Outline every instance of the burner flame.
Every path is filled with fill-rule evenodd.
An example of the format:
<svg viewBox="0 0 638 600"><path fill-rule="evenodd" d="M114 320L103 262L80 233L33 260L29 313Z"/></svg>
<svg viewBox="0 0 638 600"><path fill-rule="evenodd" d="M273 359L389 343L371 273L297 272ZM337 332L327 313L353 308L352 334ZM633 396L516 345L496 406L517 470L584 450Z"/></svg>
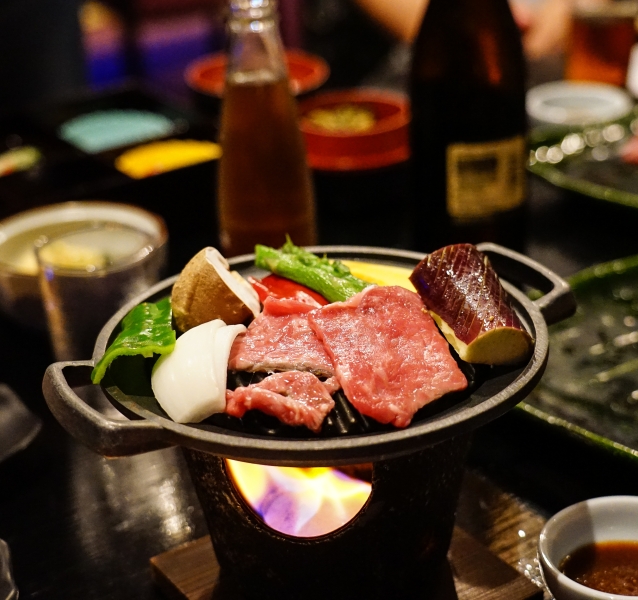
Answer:
<svg viewBox="0 0 638 600"><path fill-rule="evenodd" d="M246 501L268 526L277 531L296 537L316 537L332 532L352 520L365 504L371 492L371 484L351 477L335 469L326 467L314 468L299 468L266 466L227 460L228 469L236 486Z"/></svg>

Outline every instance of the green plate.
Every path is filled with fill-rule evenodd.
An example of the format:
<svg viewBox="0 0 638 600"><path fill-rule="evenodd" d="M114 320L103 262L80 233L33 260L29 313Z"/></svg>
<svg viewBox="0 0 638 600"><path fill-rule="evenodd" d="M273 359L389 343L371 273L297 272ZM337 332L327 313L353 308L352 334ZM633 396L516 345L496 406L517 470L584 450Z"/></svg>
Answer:
<svg viewBox="0 0 638 600"><path fill-rule="evenodd" d="M632 135L638 133L638 111L636 107L629 116L618 121L581 129L538 128L532 131L530 138L530 157L528 165L529 171L558 187L596 199L632 207L638 208L638 165L629 164L621 159L619 151Z"/></svg>
<svg viewBox="0 0 638 600"><path fill-rule="evenodd" d="M628 455L638 460L638 255L585 269L571 278L570 282L578 303L578 309L574 316L550 328L550 354L547 369L538 388L519 408L553 426L563 428L575 435L602 446L606 449Z"/></svg>

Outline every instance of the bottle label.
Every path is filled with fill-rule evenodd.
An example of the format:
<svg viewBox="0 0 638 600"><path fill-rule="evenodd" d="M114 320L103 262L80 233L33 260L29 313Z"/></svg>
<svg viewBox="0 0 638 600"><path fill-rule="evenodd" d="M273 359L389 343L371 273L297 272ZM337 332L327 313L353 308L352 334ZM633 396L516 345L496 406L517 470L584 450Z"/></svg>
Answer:
<svg viewBox="0 0 638 600"><path fill-rule="evenodd" d="M526 150L524 136L517 136L512 138L484 143L465 143L451 144L447 149L447 209L450 217L464 219L485 217L495 213L515 208L523 203L525 196L525 162Z"/></svg>

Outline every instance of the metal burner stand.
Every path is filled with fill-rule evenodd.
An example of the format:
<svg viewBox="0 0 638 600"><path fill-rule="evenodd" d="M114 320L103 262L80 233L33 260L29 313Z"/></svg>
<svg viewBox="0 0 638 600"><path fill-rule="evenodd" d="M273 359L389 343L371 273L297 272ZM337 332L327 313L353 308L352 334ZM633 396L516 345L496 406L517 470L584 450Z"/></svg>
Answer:
<svg viewBox="0 0 638 600"><path fill-rule="evenodd" d="M424 587L445 561L452 534L456 507L470 435L463 435L402 457L373 463L371 496L353 520L334 532L315 538L299 538L286 535L270 529L246 503L229 476L223 458L195 450L183 449L208 525L218 561L247 598L290 600L296 599L411 598L420 590L419 597L424 598Z"/></svg>

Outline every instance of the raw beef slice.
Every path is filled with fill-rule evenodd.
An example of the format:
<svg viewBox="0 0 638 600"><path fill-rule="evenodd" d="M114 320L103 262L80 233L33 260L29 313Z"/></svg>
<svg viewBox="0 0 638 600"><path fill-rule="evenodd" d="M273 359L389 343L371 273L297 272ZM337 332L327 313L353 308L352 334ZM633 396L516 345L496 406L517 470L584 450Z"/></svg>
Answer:
<svg viewBox="0 0 638 600"><path fill-rule="evenodd" d="M318 433L325 417L335 406L330 394L333 386L324 384L314 375L307 372L291 371L272 374L259 383L226 391L226 413L241 418L247 410L256 409L276 417L285 424L296 426L303 425Z"/></svg>
<svg viewBox="0 0 638 600"><path fill-rule="evenodd" d="M317 375L330 377L334 374L332 362L321 343L308 324L308 314L315 309L313 305L296 300L267 298L264 302L264 310L250 325L244 335L237 337L231 349L229 364L229 369L237 371L262 372L287 371L292 370L309 371Z"/></svg>
<svg viewBox="0 0 638 600"><path fill-rule="evenodd" d="M344 302L334 303L312 312L309 316L309 324L323 343L334 364L336 376L347 398L358 411L382 423L391 423L398 427L408 426L413 416L421 407L449 392L465 389L468 382L450 353L447 341L442 337L433 320L426 312L418 295L401 287L370 287Z"/></svg>

